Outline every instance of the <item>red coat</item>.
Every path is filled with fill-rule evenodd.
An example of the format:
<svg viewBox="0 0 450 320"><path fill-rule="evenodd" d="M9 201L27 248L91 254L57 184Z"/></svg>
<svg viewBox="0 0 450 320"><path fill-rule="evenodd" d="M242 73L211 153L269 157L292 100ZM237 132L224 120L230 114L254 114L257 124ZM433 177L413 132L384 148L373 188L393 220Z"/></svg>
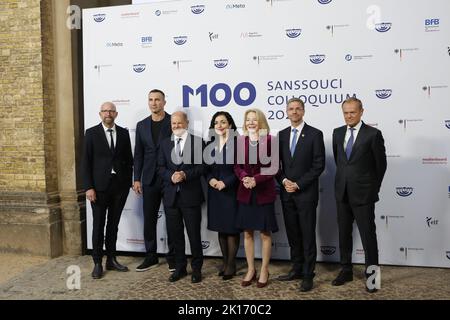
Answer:
<svg viewBox="0 0 450 320"><path fill-rule="evenodd" d="M237 193L237 197L238 201L247 204L249 204L251 200L251 194L253 189L248 189L244 187L242 180L246 176L255 178L256 184L255 190L256 192L256 201L258 205L268 204L274 202L276 199L276 193L274 176L278 173L278 162L273 159L267 164L261 164L259 154L271 156L272 137L269 135L258 144L258 158L256 164L249 164L249 136L242 136L238 138L237 153L237 161L234 167L234 171L240 182ZM276 170L271 170L270 174L261 174L261 168L267 168L271 167L271 164L276 164ZM239 164L239 154L245 154L245 164ZM278 153L273 155L277 157Z"/></svg>

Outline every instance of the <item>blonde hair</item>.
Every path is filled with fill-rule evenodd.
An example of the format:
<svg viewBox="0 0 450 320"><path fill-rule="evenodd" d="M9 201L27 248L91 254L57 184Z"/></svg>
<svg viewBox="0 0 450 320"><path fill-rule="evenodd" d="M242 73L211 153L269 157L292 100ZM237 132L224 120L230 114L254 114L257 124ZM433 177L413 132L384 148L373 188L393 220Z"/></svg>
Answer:
<svg viewBox="0 0 450 320"><path fill-rule="evenodd" d="M263 131L264 135L269 135L270 131L270 127L269 126L266 118L263 112L257 108L247 109L244 115L243 133L247 136L248 134L248 130L246 126L246 119L248 114L252 112L256 114L256 117L258 125L258 131L264 130Z"/></svg>

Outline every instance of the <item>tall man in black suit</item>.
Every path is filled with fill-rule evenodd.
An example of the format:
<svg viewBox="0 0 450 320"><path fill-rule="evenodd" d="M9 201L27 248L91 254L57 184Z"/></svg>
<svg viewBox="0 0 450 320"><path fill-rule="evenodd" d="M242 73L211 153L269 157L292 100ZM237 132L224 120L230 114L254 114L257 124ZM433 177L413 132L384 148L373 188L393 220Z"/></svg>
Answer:
<svg viewBox="0 0 450 320"><path fill-rule="evenodd" d="M352 263L352 249L353 245L352 234L353 221L356 220L365 254L366 274L368 278L367 267L372 266L378 266L378 252L375 219L374 213L375 209L375 204L379 199L378 195L387 166L384 140L381 131L366 124L360 120L364 112L361 100L352 97L343 102L342 109L346 125L335 129L333 133L333 152L336 164L335 193L337 204L337 210L339 234L340 257L342 268L336 279L331 284L335 286L339 286L353 280ZM370 288L366 286L367 292L375 292L376 288Z"/></svg>
<svg viewBox="0 0 450 320"><path fill-rule="evenodd" d="M136 268L136 271L145 271L158 265L157 246L157 219L162 197L162 181L157 171L158 151L160 147L161 141L171 136L170 115L163 110L166 104L165 95L161 90L153 89L148 93L148 104L151 114L150 116L137 123L136 130L134 161L134 178L133 189L137 195L143 195L144 239L146 254L144 261ZM167 255L167 261L169 265L169 270L174 271L175 265L172 245L168 238L168 243L169 251Z"/></svg>
<svg viewBox="0 0 450 320"><path fill-rule="evenodd" d="M202 157L203 149L203 142L201 138L187 133L188 123L187 115L183 112L177 111L171 116L172 137L162 140L158 163L164 186L164 193L163 200L166 216L168 232L174 246L176 271L169 278L169 282L174 282L186 276L187 259L185 253L184 225L186 228L191 248L192 258L191 264L192 270L191 283L196 283L202 280L201 270L203 262L203 252L201 240L201 205L204 199L201 183L201 178L204 173L204 169Z"/></svg>
<svg viewBox="0 0 450 320"><path fill-rule="evenodd" d="M281 169L277 177L278 181L282 184L281 197L287 237L291 248L291 258L293 265L289 273L278 277L279 281L288 281L296 279L303 279L300 289L303 293L312 289L317 252L316 243L316 211L319 195L319 184L318 180L325 167L325 151L322 131L310 126L303 121L305 110L303 100L294 97L288 101L286 111L291 125L283 130L279 134Z"/></svg>
<svg viewBox="0 0 450 320"><path fill-rule="evenodd" d="M92 242L93 248L92 255L95 265L91 276L95 279L101 278L103 274L102 260L103 254L103 245L105 241L107 258L106 265L106 270L128 271L127 267L120 264L116 259L116 246L118 227L120 219L132 182L132 172L133 160L130 139L128 131L114 123L117 113L115 105L109 101L102 104L99 114L103 123L86 130L82 166L83 181L87 199L91 202L93 214L93 225ZM106 228L106 236L104 240L104 228L106 216L108 216Z"/></svg>

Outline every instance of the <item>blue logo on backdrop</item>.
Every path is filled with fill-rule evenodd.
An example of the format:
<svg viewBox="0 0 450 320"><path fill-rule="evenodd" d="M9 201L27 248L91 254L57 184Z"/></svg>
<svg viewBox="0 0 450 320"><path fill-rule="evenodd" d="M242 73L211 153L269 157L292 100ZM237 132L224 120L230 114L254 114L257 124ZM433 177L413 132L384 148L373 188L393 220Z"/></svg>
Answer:
<svg viewBox="0 0 450 320"><path fill-rule="evenodd" d="M187 36L176 36L178 37L174 37L174 43L178 45L184 45L187 41Z"/></svg>
<svg viewBox="0 0 450 320"><path fill-rule="evenodd" d="M136 64L134 65L133 66L133 70L137 73L143 73L141 72L145 71L146 67L146 64Z"/></svg>
<svg viewBox="0 0 450 320"><path fill-rule="evenodd" d="M296 38L300 36L302 31L302 29L286 29L286 35L290 38Z"/></svg>
<svg viewBox="0 0 450 320"><path fill-rule="evenodd" d="M160 16L161 14L161 10L156 10L155 13L156 16Z"/></svg>
<svg viewBox="0 0 450 320"><path fill-rule="evenodd" d="M436 18L432 19L425 19L425 26L439 26L440 22L440 19Z"/></svg>
<svg viewBox="0 0 450 320"><path fill-rule="evenodd" d="M406 197L410 196L413 192L413 188L411 187L398 187L396 188L396 192L399 196L404 197Z"/></svg>
<svg viewBox="0 0 450 320"><path fill-rule="evenodd" d="M381 99L386 99L392 96L392 90L390 89L382 89L380 90L375 90L376 96Z"/></svg>
<svg viewBox="0 0 450 320"><path fill-rule="evenodd" d="M202 245L202 249L208 249L210 246L210 241L201 241Z"/></svg>
<svg viewBox="0 0 450 320"><path fill-rule="evenodd" d="M228 64L228 59L217 59L219 60L214 60L214 64L217 68L222 69L220 68L225 68Z"/></svg>
<svg viewBox="0 0 450 320"><path fill-rule="evenodd" d="M317 1L321 4L327 4L331 3L332 0L319 0Z"/></svg>
<svg viewBox="0 0 450 320"><path fill-rule="evenodd" d="M450 128L450 120L445 120L445 125L449 130Z"/></svg>
<svg viewBox="0 0 450 320"><path fill-rule="evenodd" d="M392 23L388 22L383 22L385 23L379 23L375 24L375 27L376 31L383 33L389 31L391 29Z"/></svg>
<svg viewBox="0 0 450 320"><path fill-rule="evenodd" d="M322 63L325 59L326 56L322 54L318 54L314 55L311 55L309 56L310 60L313 64L318 64Z"/></svg>
<svg viewBox="0 0 450 320"><path fill-rule="evenodd" d="M153 44L152 43L152 36L144 36L140 38L142 46L143 45Z"/></svg>
<svg viewBox="0 0 450 320"><path fill-rule="evenodd" d="M191 12L195 14L199 14L203 13L205 9L205 5L194 5L196 6L191 6Z"/></svg>
<svg viewBox="0 0 450 320"><path fill-rule="evenodd" d="M348 54L345 56L345 60L347 61L351 61L353 58L354 57L350 54Z"/></svg>
<svg viewBox="0 0 450 320"><path fill-rule="evenodd" d="M106 14L95 14L94 16L93 14L94 21L99 23L104 21L106 17Z"/></svg>

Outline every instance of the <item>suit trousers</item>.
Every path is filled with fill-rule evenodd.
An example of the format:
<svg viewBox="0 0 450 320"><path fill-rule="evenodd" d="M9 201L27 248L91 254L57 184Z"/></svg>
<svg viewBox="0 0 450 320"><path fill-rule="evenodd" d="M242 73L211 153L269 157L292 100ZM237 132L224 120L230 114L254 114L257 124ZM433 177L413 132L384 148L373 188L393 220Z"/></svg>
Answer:
<svg viewBox="0 0 450 320"><path fill-rule="evenodd" d="M144 241L146 252L146 256L152 259L157 259L157 225L160 205L163 194L162 183L160 179L154 179L154 183L150 185L143 185L143 207L144 229ZM166 256L167 261L170 266L175 266L173 245L170 237L168 237L168 248L169 250Z"/></svg>
<svg viewBox="0 0 450 320"><path fill-rule="evenodd" d="M165 207L166 220L169 236L172 240L174 248L176 270L181 271L186 270L187 264L187 259L185 253L185 243L184 228L185 226L188 236L192 255L191 266L193 271L201 271L203 263L203 252L201 240L201 206L185 207L178 207Z"/></svg>
<svg viewBox="0 0 450 320"><path fill-rule="evenodd" d="M118 182L116 174L111 174L108 186L106 191L96 191L96 201L91 203L93 214L93 222L92 243L93 247L92 256L95 263L101 263L103 255L103 245L105 244L107 257L113 257L116 253L116 246L118 227L123 209L125 205L130 189L129 185L125 187ZM106 232L106 237L104 234L105 221L107 217Z"/></svg>
<svg viewBox="0 0 450 320"><path fill-rule="evenodd" d="M291 260L293 263L293 269L297 273L303 274L304 278L313 278L317 254L316 237L316 214L317 202L301 202L295 197L290 197L282 201L283 213L288 241L290 246Z"/></svg>
<svg viewBox="0 0 450 320"><path fill-rule="evenodd" d="M360 234L361 240L365 254L365 263L366 267L373 265L378 265L378 251L374 210L376 205L373 203L360 206L356 206L346 202L337 202L337 212L339 235L340 256L342 268L348 271L352 271L352 259L353 241L352 236L353 222L355 219Z"/></svg>

